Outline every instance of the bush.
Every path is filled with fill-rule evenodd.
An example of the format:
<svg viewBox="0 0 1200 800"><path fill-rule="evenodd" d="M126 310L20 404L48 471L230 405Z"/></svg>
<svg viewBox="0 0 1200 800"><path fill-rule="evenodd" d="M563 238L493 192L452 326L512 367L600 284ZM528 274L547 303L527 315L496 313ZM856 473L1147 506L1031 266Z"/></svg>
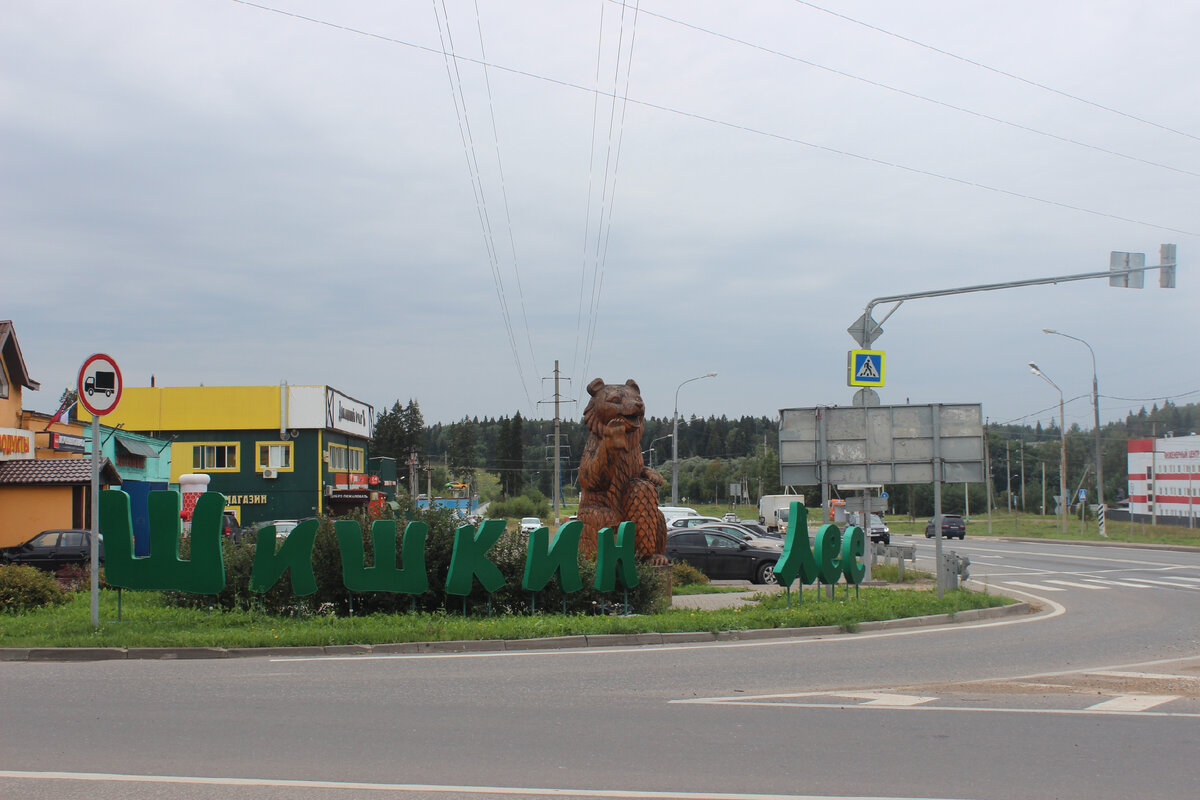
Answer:
<svg viewBox="0 0 1200 800"><path fill-rule="evenodd" d="M584 589L566 596L554 581L535 597L521 588L528 538L520 533L506 532L488 554L505 578L505 586L491 596L476 582L471 594L465 598L445 594L445 582L449 568L457 523L446 509L421 510L402 506L401 513L407 518L396 521L400 538L407 520L423 521L430 527L425 549L426 572L429 578L429 591L417 596L384 592L350 593L343 584L341 556L331 520L322 519L314 544L312 560L318 591L307 598L292 595L287 572L267 594L257 595L248 590L254 555L254 536L248 534L240 545L225 545L226 588L216 597L172 592L164 593L168 603L189 607L254 608L277 614L330 612L336 615L443 611L477 613L529 613L531 609L577 613L603 613L626 601L623 589L604 596L592 589L596 563L582 556L579 563ZM639 585L628 592L629 607L640 613L653 613L666 602L658 572L648 566L638 565ZM358 517L369 564L374 555L370 529L373 519Z"/></svg>
<svg viewBox="0 0 1200 800"><path fill-rule="evenodd" d="M0 566L0 611L23 611L67 602L69 598L53 576L33 567L13 565Z"/></svg>
<svg viewBox="0 0 1200 800"><path fill-rule="evenodd" d="M692 565L683 561L672 563L673 585L678 586L682 585L703 584L709 584L709 578Z"/></svg>
<svg viewBox="0 0 1200 800"><path fill-rule="evenodd" d="M491 503L487 509L487 518L519 520L524 517L537 517L544 520L551 514L548 500L538 492L534 491L512 498Z"/></svg>

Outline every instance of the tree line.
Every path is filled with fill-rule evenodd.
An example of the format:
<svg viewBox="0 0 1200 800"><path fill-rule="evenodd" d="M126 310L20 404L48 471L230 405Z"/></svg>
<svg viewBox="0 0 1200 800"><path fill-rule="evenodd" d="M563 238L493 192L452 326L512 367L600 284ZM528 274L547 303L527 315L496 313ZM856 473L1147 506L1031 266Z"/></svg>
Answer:
<svg viewBox="0 0 1200 800"><path fill-rule="evenodd" d="M551 497L553 490L554 456L554 421L523 418L519 412L509 417L464 418L456 423L425 425L416 399L405 404L396 403L377 416L373 454L394 457L406 485L408 471L401 466L415 453L422 468L431 468L434 487L451 480L468 480L480 471L497 476L499 495L512 498L531 488ZM692 503L756 502L760 495L782 493L779 481L778 422L766 417L693 417L678 420L678 494ZM1041 512L1043 480L1047 487L1046 513L1053 513L1053 495L1057 494L1062 433L1052 421L1048 427L1036 424L989 424L985 432L993 505ZM1124 498L1127 486L1127 443L1132 439L1192 434L1200 420L1200 405L1163 402L1100 427L1105 498L1108 503ZM1077 488L1087 488L1091 499L1097 495L1093 431L1083 431L1076 423L1066 431L1068 494L1075 496ZM659 497L665 502L671 496L673 419L647 417L642 443L644 462L665 474ZM560 473L565 496L577 494L577 467L588 433L581 420L561 420L559 432ZM887 486L890 513L925 517L932 513L932 486ZM981 484L943 486L943 512L976 514L986 503L987 487ZM790 487L806 495L809 506L820 503L820 487Z"/></svg>

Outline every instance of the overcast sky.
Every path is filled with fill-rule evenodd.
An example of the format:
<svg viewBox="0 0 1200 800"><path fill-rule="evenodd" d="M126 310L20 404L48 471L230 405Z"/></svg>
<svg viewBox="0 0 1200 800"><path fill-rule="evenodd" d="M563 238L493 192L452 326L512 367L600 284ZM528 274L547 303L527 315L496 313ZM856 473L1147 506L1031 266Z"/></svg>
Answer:
<svg viewBox="0 0 1200 800"><path fill-rule="evenodd" d="M553 417L553 363L561 363L563 396L584 401L589 380L639 381L650 416L671 416L680 383L716 371L678 391L681 415L776 416L781 408L850 404L846 330L874 297L1107 270L1110 251L1142 252L1157 265L1161 242L1179 245L1179 288L1116 289L1099 280L904 302L874 346L887 353L882 403L980 402L990 421L1051 422L1059 394L1027 369L1032 360L1065 392L1067 423L1091 427L1091 359L1084 344L1041 332L1053 327L1095 348L1104 421L1161 401L1198 402L1196 251L1200 242L1200 4L1021 0L1003 3L647 0L638 7L605 0L270 0L262 5L234 0L41 0L7 6L0 23L0 319L12 319L29 369L42 391L25 393L27 407L52 413L89 353L106 351L120 363L127 386L327 384L378 409L415 398L428 423L478 416ZM563 418L578 419L583 403L563 406Z"/></svg>

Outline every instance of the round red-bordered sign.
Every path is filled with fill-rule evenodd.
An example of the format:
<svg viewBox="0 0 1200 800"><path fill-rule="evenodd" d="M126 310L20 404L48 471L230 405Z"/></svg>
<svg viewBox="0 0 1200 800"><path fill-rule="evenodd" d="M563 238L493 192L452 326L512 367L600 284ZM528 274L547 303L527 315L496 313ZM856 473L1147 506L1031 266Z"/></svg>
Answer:
<svg viewBox="0 0 1200 800"><path fill-rule="evenodd" d="M93 354L84 363L80 370L77 383L77 393L79 402L93 415L97 417L105 416L113 411L120 401L123 388L123 382L119 368L114 360L106 354Z"/></svg>

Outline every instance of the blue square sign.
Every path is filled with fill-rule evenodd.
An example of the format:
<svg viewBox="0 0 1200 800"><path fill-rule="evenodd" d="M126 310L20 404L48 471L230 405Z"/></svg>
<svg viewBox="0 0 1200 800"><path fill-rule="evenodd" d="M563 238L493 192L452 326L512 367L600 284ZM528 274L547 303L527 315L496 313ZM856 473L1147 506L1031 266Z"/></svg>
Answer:
<svg viewBox="0 0 1200 800"><path fill-rule="evenodd" d="M853 386L880 387L884 385L885 369L885 355L883 351L865 350L853 350L848 352L848 385Z"/></svg>

